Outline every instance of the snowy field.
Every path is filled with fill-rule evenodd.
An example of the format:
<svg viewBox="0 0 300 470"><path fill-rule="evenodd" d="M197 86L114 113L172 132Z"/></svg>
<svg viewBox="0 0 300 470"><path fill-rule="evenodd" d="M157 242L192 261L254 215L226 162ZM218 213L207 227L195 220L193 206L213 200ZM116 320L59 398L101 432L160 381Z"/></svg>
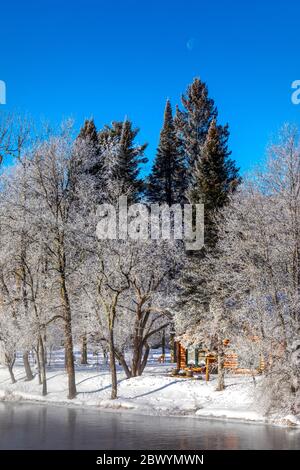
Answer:
<svg viewBox="0 0 300 470"><path fill-rule="evenodd" d="M63 353L57 354L53 363L47 370L48 386L48 396L42 397L37 375L32 381L26 382L23 367L19 358L14 369L17 383L11 384L8 371L4 366L0 366L0 400L25 400L82 406L98 407L113 410L127 411L148 415L165 415L205 417L256 422L268 422L266 418L258 411L254 396L255 389L251 377L226 375L226 389L222 392L215 392L216 377L212 375L210 381L206 384L204 377L197 379L174 378L170 376L170 372L174 365L169 363L159 364L157 360L159 353L153 353L142 377L127 379L120 368L118 372L118 400L110 400L110 374L106 365L97 363L94 357L89 357L89 366L76 365L77 398L71 401L67 399L67 378L63 365ZM283 425L300 425L293 416L275 418L269 422Z"/></svg>

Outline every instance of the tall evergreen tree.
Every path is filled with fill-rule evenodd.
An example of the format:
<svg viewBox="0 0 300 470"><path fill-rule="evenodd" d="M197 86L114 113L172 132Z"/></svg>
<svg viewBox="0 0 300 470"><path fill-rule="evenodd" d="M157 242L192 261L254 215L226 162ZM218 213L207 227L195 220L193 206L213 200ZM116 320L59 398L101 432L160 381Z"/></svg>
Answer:
<svg viewBox="0 0 300 470"><path fill-rule="evenodd" d="M130 197L133 202L139 199L144 188L143 180L139 177L140 169L140 165L148 161L144 154L147 144L137 145L134 141L140 129L134 128L130 120L126 119L122 122L113 122L111 126L106 126L100 131L98 135L100 146L104 150L113 145L114 151L110 151L106 152L105 161L106 171L107 169L112 184L115 180L122 193Z"/></svg>
<svg viewBox="0 0 300 470"><path fill-rule="evenodd" d="M230 194L235 190L240 181L238 170L230 156L228 148L228 139L229 135L228 126L221 126L217 124L217 110L213 102L208 96L206 85L197 78L188 89L187 95L182 100L185 110L182 112L178 111L178 128L183 137L185 151L189 167L189 187L186 195L191 203L204 203L204 248L197 252L189 252L185 260L186 264L182 270L179 283L181 290L180 300L178 304L180 310L186 314L185 326L192 331L202 331L206 319L213 314L216 318L221 319L215 311L217 306L223 313L223 305L222 301L211 288L211 279L215 274L215 265L213 260L218 258L219 254L217 243L218 239L218 214L224 205L228 202ZM224 386L224 359L223 332L219 327L207 332L203 335L204 344L218 355L218 390L222 390ZM191 320L191 311L196 313ZM204 267L209 265L209 269Z"/></svg>
<svg viewBox="0 0 300 470"><path fill-rule="evenodd" d="M186 188L185 181L185 166L179 140L177 137L172 113L171 102L167 100L164 113L164 120L162 129L160 135L160 139L156 157L153 165L151 174L148 180L147 189L147 199L151 202L156 202L160 203L165 202L169 205L183 201Z"/></svg>
<svg viewBox="0 0 300 470"><path fill-rule="evenodd" d="M228 126L218 126L214 118L210 124L205 141L195 162L192 174L192 184L191 188L188 192L188 198L191 203L203 203L205 212L205 242L206 246L213 247L217 240L217 228L214 222L214 218L217 213L228 201L229 195L233 193L240 182L238 170L234 162L230 157L231 153L228 149L228 139L229 135Z"/></svg>
<svg viewBox="0 0 300 470"><path fill-rule="evenodd" d="M81 129L77 138L78 145L83 144L81 149L79 149L81 156L81 161L82 171L97 177L101 178L103 169L103 164L98 135L96 127L93 119L86 119Z"/></svg>
<svg viewBox="0 0 300 470"><path fill-rule="evenodd" d="M197 161L206 138L210 124L213 120L217 118L217 109L213 100L208 95L207 85L198 78L195 78L191 85L189 85L186 92L181 99L183 110L181 110L177 107L175 119L175 123L178 135L182 138L188 170L190 178L194 168L195 162Z"/></svg>
<svg viewBox="0 0 300 470"><path fill-rule="evenodd" d="M103 201L105 190L105 184L106 176L104 170L104 157L100 145L97 130L93 119L86 119L81 129L75 143L75 149L76 157L74 160L74 166L73 171L75 176L76 173L78 178L82 178L88 177L92 179L94 187L98 194L98 203Z"/></svg>
<svg viewBox="0 0 300 470"><path fill-rule="evenodd" d="M176 120L177 130L181 133L189 169L189 187L187 193L188 200L192 203L204 203L204 248L197 252L188 252L186 258L186 267L182 270L180 282L181 292L179 307L188 314L193 309L198 312L200 323L210 309L211 295L207 283L207 274L203 269L203 259L208 260L218 256L217 242L218 238L217 215L228 201L231 193L235 190L240 182L238 170L230 157L231 153L228 149L228 143L229 133L227 125L223 126L217 124L217 110L213 102L208 96L206 85L197 78L189 88L187 94L183 99L184 111L177 110ZM197 320L195 316L195 324L189 325L193 328L197 327Z"/></svg>
<svg viewBox="0 0 300 470"><path fill-rule="evenodd" d="M231 153L228 149L228 142L229 134L228 125L223 126L216 123L218 112L213 100L209 96L206 84L197 78L188 86L187 91L182 97L183 110L177 108L174 122L177 130L177 134L181 137L187 166L187 179L188 183L187 198L191 203L204 203L205 219L205 244L212 247L216 241L216 228L213 223L215 213L225 205L230 193L235 189L239 182L238 171L230 157Z"/></svg>
<svg viewBox="0 0 300 470"><path fill-rule="evenodd" d="M78 136L78 137L82 139L87 140L96 145L99 143L97 130L93 119L86 119L83 126L82 127Z"/></svg>

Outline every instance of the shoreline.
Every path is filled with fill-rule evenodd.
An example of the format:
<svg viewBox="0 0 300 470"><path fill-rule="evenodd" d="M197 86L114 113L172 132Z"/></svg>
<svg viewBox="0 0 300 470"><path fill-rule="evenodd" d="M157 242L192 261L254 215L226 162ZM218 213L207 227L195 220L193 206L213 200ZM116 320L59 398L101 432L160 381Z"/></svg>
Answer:
<svg viewBox="0 0 300 470"><path fill-rule="evenodd" d="M300 427L300 418L289 414L280 413L264 416L260 406L257 390L253 385L251 377L234 375L226 375L226 389L218 393L215 389L217 377L212 375L208 383L204 379L192 380L181 378L175 378L170 375L171 363L159 364L154 360L149 363L142 376L126 379L122 369L118 369L118 397L115 401L110 399L111 386L109 369L91 362L88 366L76 365L76 377L77 395L75 399L69 401L67 397L68 380L63 364L56 361L47 371L47 378L48 394L43 398L37 375L30 381L26 381L23 365L20 360L15 367L15 375L17 382L12 385L7 369L0 365L0 403L24 403L97 410L118 413L130 413L135 415L148 416L187 418L249 424L259 424L296 429Z"/></svg>
<svg viewBox="0 0 300 470"><path fill-rule="evenodd" d="M27 397L23 394L13 393L6 394L4 390L0 390L0 404L12 404L50 406L56 408L71 408L85 410L96 410L102 413L127 414L139 415L144 417L151 416L165 418L177 418L198 420L205 421L215 421L219 422L245 424L276 427L288 429L300 429L300 425L293 421L285 422L279 422L289 420L290 416L272 420L262 416L261 419L250 419L238 417L230 417L219 414L219 410L215 410L216 415L212 409L209 414L193 413L173 413L169 410L165 412L161 410L147 410L133 407L123 406L122 402L118 402L119 398L115 400L105 400L105 405L97 404L79 403L67 399L58 401L48 400L43 397ZM109 404L115 406L107 406Z"/></svg>

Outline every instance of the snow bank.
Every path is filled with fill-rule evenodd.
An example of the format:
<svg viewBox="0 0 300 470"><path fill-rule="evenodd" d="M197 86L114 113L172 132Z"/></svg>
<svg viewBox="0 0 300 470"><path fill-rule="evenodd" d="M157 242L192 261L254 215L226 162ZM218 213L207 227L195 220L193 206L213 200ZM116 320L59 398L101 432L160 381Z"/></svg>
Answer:
<svg viewBox="0 0 300 470"><path fill-rule="evenodd" d="M50 368L47 373L49 394L42 398L41 389L36 376L31 382L26 382L23 367L19 364L15 369L17 384L11 384L8 372L5 367L0 367L0 400L26 400L59 404L98 407L114 411L128 411L148 415L161 415L192 416L196 418L212 418L231 419L253 422L267 422L266 418L257 411L258 406L255 402L253 381L250 377L238 376L226 376L226 389L221 392L215 392L216 378L212 376L211 381L207 383L202 379L197 380L173 377L169 377L170 364L149 365L142 377L126 379L121 370L118 374L118 400L110 400L110 376L108 370L101 370L95 366L77 366L76 377L78 395L73 401L67 400L67 376L62 368ZM287 425L300 425L296 418L289 416L276 419L276 424Z"/></svg>

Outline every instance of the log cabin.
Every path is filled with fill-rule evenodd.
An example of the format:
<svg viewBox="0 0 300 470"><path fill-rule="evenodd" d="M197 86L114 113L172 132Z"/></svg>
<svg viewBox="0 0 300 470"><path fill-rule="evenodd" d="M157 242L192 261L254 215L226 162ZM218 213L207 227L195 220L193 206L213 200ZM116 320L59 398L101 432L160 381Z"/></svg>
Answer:
<svg viewBox="0 0 300 470"><path fill-rule="evenodd" d="M182 371L191 370L195 372L206 372L206 376L208 380L208 369L212 372L217 372L217 355L204 348L191 347L185 347L178 341L176 343L176 347L177 369ZM261 373L265 367L264 359L258 355L257 360L257 366L255 370L245 367L241 367L238 354L235 349L230 347L230 341L226 338L224 341L224 346L229 349L225 353L225 357L224 368L234 373L246 374Z"/></svg>

